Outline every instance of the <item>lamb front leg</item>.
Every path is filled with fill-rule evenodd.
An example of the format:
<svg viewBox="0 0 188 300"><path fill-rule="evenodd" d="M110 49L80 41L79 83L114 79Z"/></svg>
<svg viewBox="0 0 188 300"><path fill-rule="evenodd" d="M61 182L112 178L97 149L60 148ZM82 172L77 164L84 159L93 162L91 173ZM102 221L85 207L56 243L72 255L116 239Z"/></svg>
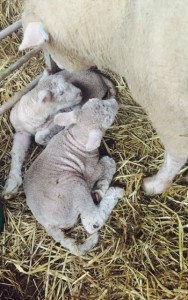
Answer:
<svg viewBox="0 0 188 300"><path fill-rule="evenodd" d="M111 158L107 156L104 156L99 162L100 166L102 166L103 172L102 172L100 177L96 182L93 188L92 193L96 201L96 202L100 202L101 200L104 196L107 190L108 190L113 177L116 171L116 165L115 161Z"/></svg>
<svg viewBox="0 0 188 300"><path fill-rule="evenodd" d="M23 164L30 144L31 137L27 135L17 132L14 135L14 137L13 144L11 152L11 165L9 174L4 187L3 192L2 194L5 199L9 199L13 197L17 192L19 187L22 183L22 177L21 172Z"/></svg>
<svg viewBox="0 0 188 300"><path fill-rule="evenodd" d="M50 126L46 128L44 128L38 131L37 132L35 135L35 141L36 143L41 145L46 146L53 136L57 134L58 133L63 130L63 128L57 125L55 125L51 126L53 125Z"/></svg>
<svg viewBox="0 0 188 300"><path fill-rule="evenodd" d="M53 136L57 134L58 133L63 130L63 127L54 124L54 115L53 115L39 128L41 129L38 129L36 134L35 135L35 141L36 143L41 145L46 146Z"/></svg>

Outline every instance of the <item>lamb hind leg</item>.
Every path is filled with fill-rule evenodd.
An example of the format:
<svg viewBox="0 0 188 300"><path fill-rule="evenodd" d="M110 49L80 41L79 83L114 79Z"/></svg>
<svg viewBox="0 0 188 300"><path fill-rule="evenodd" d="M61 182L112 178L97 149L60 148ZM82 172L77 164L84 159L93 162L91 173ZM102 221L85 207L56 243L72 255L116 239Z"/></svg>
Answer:
<svg viewBox="0 0 188 300"><path fill-rule="evenodd" d="M76 243L75 239L71 238L66 238L62 230L59 228L55 226L47 226L49 227L45 227L45 228L48 233L48 234L52 236L56 242L60 243L63 247L69 250L72 254L77 255L83 255L94 247L98 241L98 234L97 232L91 235L87 238L83 244L76 244Z"/></svg>
<svg viewBox="0 0 188 300"><path fill-rule="evenodd" d="M5 199L9 199L13 197L16 194L19 187L22 183L22 178L21 171L26 154L30 144L30 141L31 137L23 134L21 133L15 133L14 136L13 144L11 152L11 165L9 174L4 187L3 192L2 194Z"/></svg>
<svg viewBox="0 0 188 300"><path fill-rule="evenodd" d="M124 192L125 191L121 188L117 187L113 187L109 188L99 205L95 205L92 200L93 199L89 200L89 198L86 206L85 204L85 208L81 213L81 220L83 225L87 232L91 234L97 231L104 225L110 214L113 209L119 200L123 198ZM89 202L90 200L90 204L89 206Z"/></svg>
<svg viewBox="0 0 188 300"><path fill-rule="evenodd" d="M112 210L118 201L118 200L122 198L124 193L121 188L111 188L109 189L99 205L99 206L95 205L89 193L86 193L85 188L82 195L81 191L79 186L79 195L83 200L83 206L80 213L83 225L86 230L90 235L84 242L83 244L77 244L75 239L71 238L67 238L63 232L58 226L48 225L43 224L48 234L52 236L56 242L58 242L65 248L69 250L72 254L77 255L83 255L94 247L98 241L98 230L103 226L109 215Z"/></svg>
<svg viewBox="0 0 188 300"><path fill-rule="evenodd" d="M109 188L109 186L116 171L116 165L115 161L111 158L107 156L104 156L99 162L103 169L103 171L100 177L95 184L93 189L92 192L92 193L95 199L96 197L96 202L100 202L101 200L104 196L106 192Z"/></svg>

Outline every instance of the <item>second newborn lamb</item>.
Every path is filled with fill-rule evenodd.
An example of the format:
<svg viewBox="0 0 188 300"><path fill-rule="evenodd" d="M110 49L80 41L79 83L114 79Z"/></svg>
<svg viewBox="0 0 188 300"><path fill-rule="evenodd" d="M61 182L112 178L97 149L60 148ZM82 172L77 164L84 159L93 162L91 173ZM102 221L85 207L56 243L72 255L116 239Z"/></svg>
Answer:
<svg viewBox="0 0 188 300"><path fill-rule="evenodd" d="M44 150L32 164L27 173L24 182L24 189L26 194L27 202L33 214L39 222L53 238L72 253L82 255L95 246L98 240L98 231L104 224L115 205L123 196L123 189L116 187L109 188L109 185L115 172L115 163L113 159L107 156L99 160L98 148L105 132L111 125L114 119L118 109L118 105L115 99L106 100L90 99L80 110L62 113L55 116L54 122L59 125L64 126L71 126L64 132L60 132L52 138ZM91 236L82 244L77 245L74 239L70 238L66 238L62 230L73 227L77 221L79 215L81 217L81 221L85 229ZM95 204L91 195L92 191L97 191L102 199L98 205Z"/></svg>

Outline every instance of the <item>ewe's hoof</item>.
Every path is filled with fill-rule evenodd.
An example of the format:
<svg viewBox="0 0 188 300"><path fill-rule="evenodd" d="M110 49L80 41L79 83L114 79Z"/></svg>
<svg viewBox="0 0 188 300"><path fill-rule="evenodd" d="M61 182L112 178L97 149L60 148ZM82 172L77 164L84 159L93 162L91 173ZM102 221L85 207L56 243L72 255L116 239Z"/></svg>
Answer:
<svg viewBox="0 0 188 300"><path fill-rule="evenodd" d="M160 194L164 192L170 187L171 183L171 182L156 178L158 177L156 176L151 176L153 177L148 177L144 179L143 184L143 188L146 194L149 195L155 195Z"/></svg>

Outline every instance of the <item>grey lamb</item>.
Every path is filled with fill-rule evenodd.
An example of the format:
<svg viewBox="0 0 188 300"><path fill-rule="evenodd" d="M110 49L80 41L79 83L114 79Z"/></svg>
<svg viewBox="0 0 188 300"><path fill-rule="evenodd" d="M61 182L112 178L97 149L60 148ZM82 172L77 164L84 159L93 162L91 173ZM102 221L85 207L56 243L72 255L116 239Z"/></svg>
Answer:
<svg viewBox="0 0 188 300"><path fill-rule="evenodd" d="M42 78L36 87L21 98L21 100L15 105L10 114L10 120L15 130L13 145L11 152L11 166L9 174L4 187L3 193L4 198L8 199L12 197L16 194L19 187L22 183L21 169L27 153L30 144L31 138L34 134L36 143L43 145L46 145L53 135L57 134L63 128L57 125L54 125L53 120L56 113L63 109L77 109L82 100L83 103L90 98L98 98L102 99L107 93L109 90L113 96L115 94L115 90L110 80L99 74L91 70L80 72L70 73L65 70L53 75L49 75L47 71L45 71Z"/></svg>
<svg viewBox="0 0 188 300"><path fill-rule="evenodd" d="M104 99L108 94L111 98L115 97L116 93L115 88L112 82L106 77L98 72L97 70L93 69L85 70L87 71L70 72L65 69L55 74L61 76L62 80L70 84L72 84L80 90L81 90L83 98L81 103L71 108L71 110L79 108L82 105L88 100L92 98ZM45 145L48 143L51 138L61 130L63 129L53 123L53 118L50 118L43 126L41 130L37 132L35 136L35 140L38 144Z"/></svg>
<svg viewBox="0 0 188 300"><path fill-rule="evenodd" d="M95 246L98 240L98 231L104 224L118 200L122 198L124 193L122 188L109 186L116 169L114 160L110 157L106 156L99 160L98 148L105 132L111 125L114 119L118 109L118 105L115 99L103 100L95 99L91 99L79 110L61 113L55 116L54 122L61 126L69 126L65 132L60 132L52 138L44 150L38 157L30 167L25 177L24 186L27 202L33 214L38 221L54 239L71 252L76 255L82 255ZM83 226L90 235L83 244L77 244L73 238L66 238L62 230L72 227L77 221L79 215ZM100 195L101 200L98 205L95 204L91 195L94 191Z"/></svg>

